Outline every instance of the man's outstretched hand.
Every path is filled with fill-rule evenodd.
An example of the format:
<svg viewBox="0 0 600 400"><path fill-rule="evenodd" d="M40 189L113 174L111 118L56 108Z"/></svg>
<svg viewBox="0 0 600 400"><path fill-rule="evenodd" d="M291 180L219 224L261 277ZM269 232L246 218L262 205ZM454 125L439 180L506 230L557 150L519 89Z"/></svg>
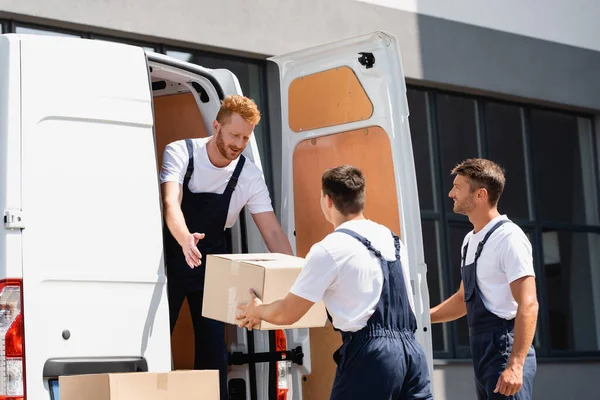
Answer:
<svg viewBox="0 0 600 400"><path fill-rule="evenodd" d="M197 247L198 242L205 237L205 233L193 233L188 236L182 246L182 250L184 254L187 263L189 267L193 269L201 264L202 255Z"/></svg>

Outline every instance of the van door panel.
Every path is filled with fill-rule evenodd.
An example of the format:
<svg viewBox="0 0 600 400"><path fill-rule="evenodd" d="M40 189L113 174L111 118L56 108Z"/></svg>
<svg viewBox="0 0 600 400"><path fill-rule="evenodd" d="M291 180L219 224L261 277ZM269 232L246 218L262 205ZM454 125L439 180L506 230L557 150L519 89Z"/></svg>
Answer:
<svg viewBox="0 0 600 400"><path fill-rule="evenodd" d="M297 78L291 82L288 95L289 115L289 126L295 132L299 132L369 119L373 112L373 106L352 69L346 66L341 66L332 69Z"/></svg>
<svg viewBox="0 0 600 400"><path fill-rule="evenodd" d="M23 209L28 221L23 233L23 270L27 391L28 398L42 398L46 395L42 378L43 364L50 359L143 357L151 371L168 371L170 367L168 312L163 261L162 227L149 79L145 55L141 48L99 41L52 37L33 36L21 38L23 173ZM63 339L63 331L69 331L68 339Z"/></svg>
<svg viewBox="0 0 600 400"><path fill-rule="evenodd" d="M281 193L282 199L282 227L292 242L298 256L305 256L311 246L333 230L323 217L319 205L321 175L327 168L346 163L355 165L363 170L367 178L366 217L387 226L398 234L407 246L410 262L409 270L414 290L418 326L417 337L424 347L432 370L428 293L426 284L419 208L408 117L406 90L398 46L395 38L383 32L375 32L270 58L279 69L282 137ZM306 377L302 384L303 398L314 400L329 399L336 367L331 356L341 343L340 335L329 326L324 328L310 329L310 367L305 368Z"/></svg>
<svg viewBox="0 0 600 400"><path fill-rule="evenodd" d="M320 206L320 184L321 175L326 169L344 164L351 164L361 169L365 175L367 183L365 217L387 226L397 234L400 233L396 188L394 180L390 142L387 133L380 127L373 126L305 140L297 144L293 154L295 220L297 253L304 258L313 244L321 240L331 232L331 226L322 216Z"/></svg>
<svg viewBox="0 0 600 400"><path fill-rule="evenodd" d="M164 150L167 145L172 142L188 138L203 138L208 136L206 130L201 113L194 97L191 93L183 93L154 98L154 111L157 155L158 159L158 168L161 169Z"/></svg>

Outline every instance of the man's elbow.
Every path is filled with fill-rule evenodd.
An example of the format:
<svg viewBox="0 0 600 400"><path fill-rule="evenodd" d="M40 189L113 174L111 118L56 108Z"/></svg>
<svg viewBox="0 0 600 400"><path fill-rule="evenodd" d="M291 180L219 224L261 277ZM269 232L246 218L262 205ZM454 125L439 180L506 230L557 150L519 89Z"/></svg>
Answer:
<svg viewBox="0 0 600 400"><path fill-rule="evenodd" d="M519 304L519 310L523 312L523 314L537 317L539 310L539 303L536 296L531 296L524 301Z"/></svg>

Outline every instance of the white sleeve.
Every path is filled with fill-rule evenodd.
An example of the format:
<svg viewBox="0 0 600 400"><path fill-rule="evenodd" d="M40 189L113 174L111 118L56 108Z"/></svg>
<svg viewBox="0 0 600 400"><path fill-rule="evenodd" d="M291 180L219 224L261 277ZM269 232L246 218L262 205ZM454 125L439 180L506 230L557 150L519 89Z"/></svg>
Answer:
<svg viewBox="0 0 600 400"><path fill-rule="evenodd" d="M337 265L331 256L323 246L318 243L314 245L306 256L304 266L290 291L293 294L315 303L320 302L323 298L324 294L331 285L337 276L338 272Z"/></svg>
<svg viewBox="0 0 600 400"><path fill-rule="evenodd" d="M161 183L170 182L168 181L177 182L183 185L183 183L189 160L189 156L187 151L187 147L184 140L169 143L165 148L163 155L163 161L160 176Z"/></svg>
<svg viewBox="0 0 600 400"><path fill-rule="evenodd" d="M414 296L411 283L409 258L406 247L401 241L400 254L400 258L406 287L407 295L409 299L409 303L416 317L416 313L414 303Z"/></svg>
<svg viewBox="0 0 600 400"><path fill-rule="evenodd" d="M259 213L273 211L273 208L268 188L262 175L262 174L255 178L252 182L250 186L250 195L248 200L246 204L248 211L252 214L257 214Z"/></svg>
<svg viewBox="0 0 600 400"><path fill-rule="evenodd" d="M524 234L510 233L502 242L499 253L500 265L506 276L509 284L518 279L525 276L535 276L533 264L532 249L531 244Z"/></svg>

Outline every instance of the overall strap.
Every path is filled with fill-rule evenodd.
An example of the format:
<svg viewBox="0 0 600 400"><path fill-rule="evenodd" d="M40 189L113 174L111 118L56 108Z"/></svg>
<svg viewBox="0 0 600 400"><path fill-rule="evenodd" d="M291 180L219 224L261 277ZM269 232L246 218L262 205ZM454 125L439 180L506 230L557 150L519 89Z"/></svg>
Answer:
<svg viewBox="0 0 600 400"><path fill-rule="evenodd" d="M231 194L234 190L237 184L240 175L242 170L245 163L245 159L244 155L240 154L240 157L232 176L229 181L227 186L225 190L225 193L230 192Z"/></svg>
<svg viewBox="0 0 600 400"><path fill-rule="evenodd" d="M396 261L400 259L400 243L399 236L398 236L392 231L390 231L394 240Z"/></svg>
<svg viewBox="0 0 600 400"><path fill-rule="evenodd" d="M512 222L509 220L501 220L490 229L486 234L484 238L478 245L477 252L476 250L474 262L478 262L477 261L480 256L484 246L487 241L496 230L505 223L510 222ZM464 246L463 253L463 267L465 264L466 260L466 256L468 247L468 243Z"/></svg>
<svg viewBox="0 0 600 400"><path fill-rule="evenodd" d="M187 138L185 141L187 149L188 155L188 165L184 179L190 180L188 179L190 179L194 169L193 143L191 139Z"/></svg>
<svg viewBox="0 0 600 400"><path fill-rule="evenodd" d="M343 229L337 229L336 232L341 232L349 235L355 238L361 242L366 248L374 253L379 259L383 259L381 252L373 247L370 241L361 235L351 230L342 228Z"/></svg>

